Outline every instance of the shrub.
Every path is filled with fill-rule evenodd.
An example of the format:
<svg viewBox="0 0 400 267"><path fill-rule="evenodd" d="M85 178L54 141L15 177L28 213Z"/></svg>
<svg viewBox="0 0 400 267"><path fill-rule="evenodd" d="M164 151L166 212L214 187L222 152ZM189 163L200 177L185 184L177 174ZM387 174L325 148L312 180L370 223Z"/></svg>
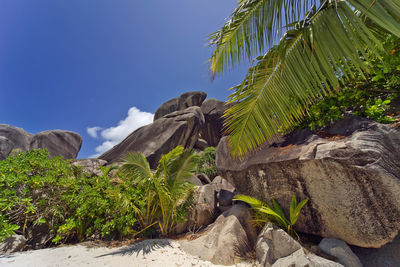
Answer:
<svg viewBox="0 0 400 267"><path fill-rule="evenodd" d="M349 83L343 85L341 90L312 105L311 106L307 115L299 126L304 127L309 127L313 130L324 126L333 121L343 117L345 113L351 113L355 115L366 117L382 123L390 123L396 120L388 113L390 110L390 105L392 101L399 98L400 90L400 39L392 35L387 35L384 43L384 47L387 53L380 57L366 50L366 57L363 58L364 62L370 67L370 74L364 77L355 69L354 75Z"/></svg>
<svg viewBox="0 0 400 267"><path fill-rule="evenodd" d="M215 161L216 157L216 148L214 147L207 147L204 151L200 153L199 163L197 168L196 173L203 173L207 175L211 180L217 175L216 165Z"/></svg>
<svg viewBox="0 0 400 267"><path fill-rule="evenodd" d="M69 180L73 179L73 169L68 162L63 160L59 157L49 158L49 154L47 150L32 150L24 153L17 153L14 157L10 157L0 162L0 225L2 230L0 232L0 240L5 238L15 233L22 234L28 237L30 236L29 230L34 226L45 223L49 226L51 234L55 232L59 225L63 223L68 213L68 204L62 200L62 196L67 190L67 185Z"/></svg>

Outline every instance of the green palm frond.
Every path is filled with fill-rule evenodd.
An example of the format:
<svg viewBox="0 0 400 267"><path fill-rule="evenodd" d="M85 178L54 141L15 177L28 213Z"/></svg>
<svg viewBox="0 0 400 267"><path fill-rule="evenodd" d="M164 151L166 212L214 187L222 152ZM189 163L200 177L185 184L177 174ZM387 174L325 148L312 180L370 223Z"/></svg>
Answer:
<svg viewBox="0 0 400 267"><path fill-rule="evenodd" d="M122 172L133 177L135 181L140 183L152 177L152 173L150 167L150 166L146 158L142 153L134 152L130 152L125 155L123 159L123 164L121 168Z"/></svg>
<svg viewBox="0 0 400 267"><path fill-rule="evenodd" d="M242 201L250 205L253 209L257 209L263 207L261 206L269 205L253 197L245 195L237 195L235 196L234 196L233 200L237 200Z"/></svg>
<svg viewBox="0 0 400 267"><path fill-rule="evenodd" d="M287 25L299 20L302 14L306 13L309 8L318 2L314 0L240 0L237 7L232 14L230 20L218 31L210 35L209 41L211 45L217 45L211 59L211 68L213 75L221 72L225 69L245 59L251 59L254 55L266 50L265 48L274 44L281 35L282 29Z"/></svg>
<svg viewBox="0 0 400 267"><path fill-rule="evenodd" d="M334 1L324 5L320 9L307 13L306 19L297 23L295 28L288 30L281 40L279 44L268 51L248 73L243 82L234 88L235 92L231 94L229 102L236 104L227 110L224 116L226 120L225 128L229 135L229 142L233 155L240 156L245 154L266 142L273 142L278 135L290 131L292 126L305 115L309 106L317 100L322 98L339 89L341 84L353 75L354 69L362 74L369 71L367 67L360 58L366 48L379 54L384 52L380 42L364 23L360 13L345 1ZM376 5L370 0L350 0L353 6L368 7L366 14L370 20L379 25L387 25L387 29L395 33L400 29L397 25L396 19L400 9L385 13L380 9L389 7L398 8L399 4L392 0L376 0L380 3ZM382 17L384 13L388 17Z"/></svg>

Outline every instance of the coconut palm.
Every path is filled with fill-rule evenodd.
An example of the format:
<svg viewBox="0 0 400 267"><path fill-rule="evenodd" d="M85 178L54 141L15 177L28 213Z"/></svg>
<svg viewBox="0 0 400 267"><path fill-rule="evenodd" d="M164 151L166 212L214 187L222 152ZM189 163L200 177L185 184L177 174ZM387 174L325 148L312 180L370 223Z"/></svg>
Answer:
<svg viewBox="0 0 400 267"><path fill-rule="evenodd" d="M307 108L316 101L338 90L356 71L364 74L368 73L368 68L362 59L367 49L381 56L384 52L381 42L383 33L387 32L400 37L400 0L327 0L323 1L309 0L239 0L238 6L231 15L230 19L221 29L210 36L210 43L216 47L210 60L213 77L240 62L261 54L240 84L233 88L234 92L230 96L229 103L235 103L224 115L226 120L225 127L230 136L229 143L234 155L242 155L264 143L273 141L275 137L281 133L287 133L307 112Z"/></svg>
<svg viewBox="0 0 400 267"><path fill-rule="evenodd" d="M146 229L156 224L160 226L161 234L164 236L168 235L178 221L183 219L186 212L190 206L193 194L193 185L187 181L195 172L197 167L198 157L192 150L184 150L183 146L178 146L160 159L159 165L155 171L151 170L148 162L146 158L142 153L132 152L125 155L121 169L125 174L133 177L134 184L144 190L146 204L142 210L138 209L136 211L139 222L142 230Z"/></svg>

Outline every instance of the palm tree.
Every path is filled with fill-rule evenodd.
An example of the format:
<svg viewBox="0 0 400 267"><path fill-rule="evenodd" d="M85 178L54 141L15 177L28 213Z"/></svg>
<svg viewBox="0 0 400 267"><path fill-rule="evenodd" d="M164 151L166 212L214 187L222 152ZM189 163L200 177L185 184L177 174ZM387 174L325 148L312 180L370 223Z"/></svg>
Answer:
<svg viewBox="0 0 400 267"><path fill-rule="evenodd" d="M183 146L178 146L167 154L163 155L156 170L152 171L146 158L142 153L132 152L125 155L121 169L126 175L130 175L133 179L135 186L139 186L144 192L146 204L143 209L137 209L136 212L142 231L158 223L162 236L167 236L173 228L177 222L185 218L185 213L190 206L193 195L193 185L187 181L195 172L197 167L198 157L192 150L184 150Z"/></svg>
<svg viewBox="0 0 400 267"><path fill-rule="evenodd" d="M270 142L281 133L287 133L307 112L307 108L316 101L336 91L353 76L354 70L363 74L368 73L368 67L362 60L366 50L374 51L378 56L385 52L381 44L383 33L390 33L400 37L400 0L322 0L318 2L314 0L239 0L238 6L231 15L230 19L221 29L210 36L210 44L216 46L210 60L213 77L245 59L249 60L257 54L264 54L256 58L256 63L250 67L246 76L240 84L233 88L234 92L230 96L229 103L235 103L224 115L226 120L225 127L230 136L229 141L233 155L242 155L266 142ZM265 53L267 47L271 48Z"/></svg>

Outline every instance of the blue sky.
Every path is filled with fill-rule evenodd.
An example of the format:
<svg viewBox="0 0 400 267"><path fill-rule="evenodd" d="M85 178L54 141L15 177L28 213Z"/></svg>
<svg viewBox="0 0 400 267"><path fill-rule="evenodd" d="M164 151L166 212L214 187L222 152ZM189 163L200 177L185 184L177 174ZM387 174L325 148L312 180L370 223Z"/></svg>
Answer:
<svg viewBox="0 0 400 267"><path fill-rule="evenodd" d="M145 0L0 0L0 122L20 127L31 133L54 129L70 130L79 133L84 141L78 157L85 158L97 154L116 143L134 128L147 123L160 104L187 91L198 90L205 91L209 97L225 100L229 93L227 89L237 84L244 76L247 64L241 66L211 82L207 61L212 51L207 46L207 36L220 28L236 5L237 0Z"/></svg>

